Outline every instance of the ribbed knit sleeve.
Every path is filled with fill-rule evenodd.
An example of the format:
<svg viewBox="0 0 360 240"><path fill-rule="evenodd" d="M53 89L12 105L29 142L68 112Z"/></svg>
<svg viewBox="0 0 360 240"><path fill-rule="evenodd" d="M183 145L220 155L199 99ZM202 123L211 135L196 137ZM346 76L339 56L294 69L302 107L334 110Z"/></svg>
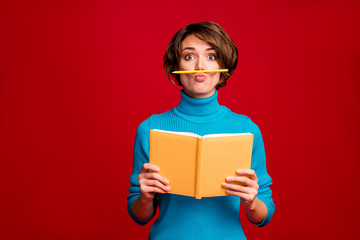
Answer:
<svg viewBox="0 0 360 240"><path fill-rule="evenodd" d="M150 119L145 120L147 121L142 122L139 126L137 130L134 147L133 154L133 170L129 180L131 185L130 184L129 191L130 193L127 198L128 202L127 209L130 215L135 222L141 225L145 224L151 220L155 214L157 207L157 202L154 201L154 214L151 218L146 221L139 220L134 214L132 210L132 205L135 200L139 197L141 193L138 178L138 176L144 163L149 162L149 141Z"/></svg>
<svg viewBox="0 0 360 240"><path fill-rule="evenodd" d="M266 218L260 223L253 223L257 226L261 227L266 225L271 219L273 215L275 210L275 206L272 199L272 192L269 186L272 184L272 180L267 172L266 165L266 161L264 145L259 127L249 119L249 127L250 131L254 134L254 138L252 158L251 168L256 172L258 179L259 188L257 198L262 201L266 205L268 212Z"/></svg>

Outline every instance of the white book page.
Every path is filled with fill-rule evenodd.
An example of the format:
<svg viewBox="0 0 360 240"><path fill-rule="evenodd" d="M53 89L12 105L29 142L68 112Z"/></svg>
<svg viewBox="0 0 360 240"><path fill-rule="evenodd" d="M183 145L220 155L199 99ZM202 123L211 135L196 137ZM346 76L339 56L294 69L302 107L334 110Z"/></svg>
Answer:
<svg viewBox="0 0 360 240"><path fill-rule="evenodd" d="M189 132L183 132L169 131L156 129L152 129L153 131L162 132L173 134L183 135L187 136L191 136L201 138L201 136L197 134Z"/></svg>
<svg viewBox="0 0 360 240"><path fill-rule="evenodd" d="M163 132L173 134L183 135L187 136L191 136L201 138L221 137L235 136L244 135L253 135L250 133L230 133L214 134L210 134L202 136L199 135L194 133L188 132L182 132L170 131L155 129L151 129L154 131Z"/></svg>
<svg viewBox="0 0 360 240"><path fill-rule="evenodd" d="M241 135L251 135L251 133L225 133L221 134L210 134L202 136L205 138L218 137L238 136Z"/></svg>

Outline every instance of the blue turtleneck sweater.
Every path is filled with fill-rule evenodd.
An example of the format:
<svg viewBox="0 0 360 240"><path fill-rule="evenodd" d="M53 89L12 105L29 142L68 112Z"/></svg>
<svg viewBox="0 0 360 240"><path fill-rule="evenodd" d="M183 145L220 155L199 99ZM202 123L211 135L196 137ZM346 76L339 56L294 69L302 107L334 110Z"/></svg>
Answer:
<svg viewBox="0 0 360 240"><path fill-rule="evenodd" d="M136 135L133 157L133 171L130 177L130 183L127 209L133 220L139 224L143 225L150 221L141 221L134 214L132 210L132 204L141 193L138 180L138 176L143 164L149 161L149 129L159 129L171 131L192 132L200 135L222 133L240 133L249 132L254 134L254 138L251 168L255 170L258 178L259 189L257 197L267 205L268 213L265 219L256 226L264 226L270 221L275 209L272 198L270 186L273 182L267 172L264 147L260 130L248 117L234 113L226 107L219 105L217 100L218 92L208 98L196 99L188 96L181 90L181 103L171 110L159 115L153 115L139 125ZM159 206L159 216L151 228L148 239L246 239L241 224L239 216L240 204L240 198L233 196L211 197L199 199L173 194L158 194L154 202L154 214Z"/></svg>

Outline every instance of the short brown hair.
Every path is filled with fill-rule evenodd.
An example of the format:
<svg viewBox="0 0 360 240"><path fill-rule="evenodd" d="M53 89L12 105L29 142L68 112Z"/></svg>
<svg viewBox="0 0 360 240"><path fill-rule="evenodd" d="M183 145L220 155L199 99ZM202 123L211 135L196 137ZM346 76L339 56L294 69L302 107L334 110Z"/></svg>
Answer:
<svg viewBox="0 0 360 240"><path fill-rule="evenodd" d="M235 44L219 24L212 22L200 22L198 23L190 24L177 32L170 41L163 59L164 63L164 68L167 76L174 85L176 83L171 79L174 78L177 84L181 86L180 77L178 74L172 74L172 71L178 70L181 54L181 45L183 40L189 35L194 34L198 38L208 43L211 47L215 49L217 56L217 60L221 68L225 68L229 71L225 73L221 73L220 80L216 87L217 89L226 85L226 81L233 73L236 68L238 60L238 51Z"/></svg>

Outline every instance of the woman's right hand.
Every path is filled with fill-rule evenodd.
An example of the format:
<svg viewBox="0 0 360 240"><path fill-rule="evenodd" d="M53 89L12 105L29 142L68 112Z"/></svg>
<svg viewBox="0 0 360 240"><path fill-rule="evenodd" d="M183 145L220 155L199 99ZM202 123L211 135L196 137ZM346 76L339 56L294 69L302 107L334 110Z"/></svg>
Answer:
<svg viewBox="0 0 360 240"><path fill-rule="evenodd" d="M152 201L155 195L155 193L165 193L169 191L171 187L165 186L169 184L169 180L163 177L159 174L157 173L161 170L157 166L147 163L145 163L142 168L140 173L138 176L139 183L140 185L141 194L140 196L142 201L145 202Z"/></svg>

